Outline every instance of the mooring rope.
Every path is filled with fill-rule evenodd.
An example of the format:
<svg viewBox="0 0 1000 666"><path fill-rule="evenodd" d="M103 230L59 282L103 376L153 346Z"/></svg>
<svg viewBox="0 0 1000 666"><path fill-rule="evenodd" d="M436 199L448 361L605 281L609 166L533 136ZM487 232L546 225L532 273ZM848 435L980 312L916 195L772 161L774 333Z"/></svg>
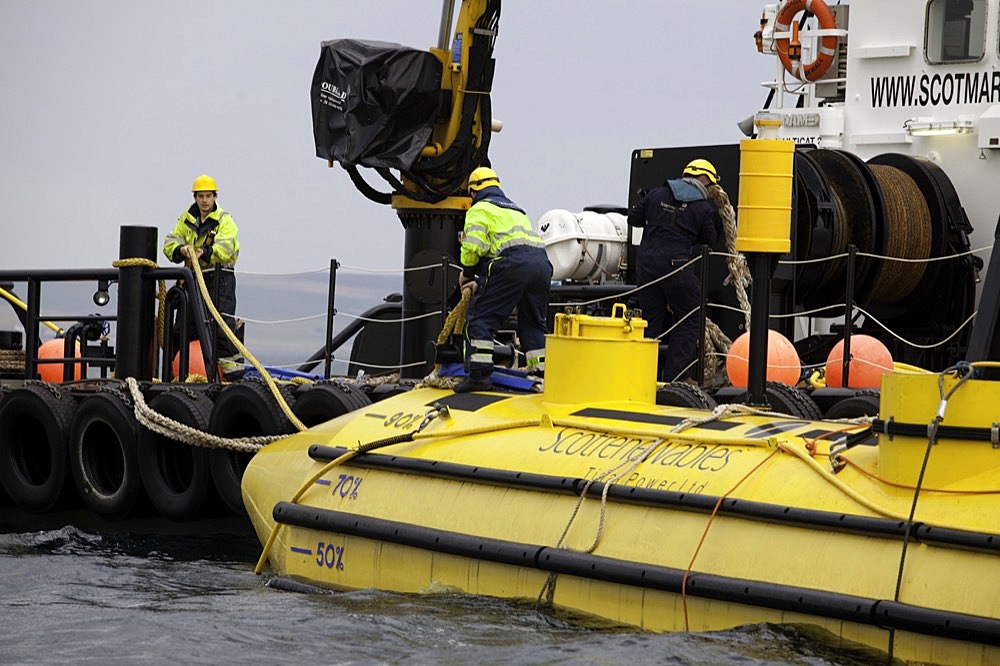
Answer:
<svg viewBox="0 0 1000 666"><path fill-rule="evenodd" d="M581 490L578 499L563 531L556 543L555 547L562 549L588 554L592 553L598 546L603 535L606 522L607 498L611 488L620 479L630 474L660 445L666 441L662 438L658 438L645 447L641 449L635 459L623 461L614 467L598 474L588 480ZM599 482L603 482L600 504L600 512L594 538L590 546L583 550L572 549L565 545L565 540L592 485ZM557 572L550 572L540 591L535 604L540 605L544 596L546 603L551 605L553 598L557 576Z"/></svg>
<svg viewBox="0 0 1000 666"><path fill-rule="evenodd" d="M244 357L258 372L282 411L295 428L300 431L306 430L307 426L295 415L282 395L275 381L263 366L243 344L225 322L212 301L200 264L193 250L187 258L187 262L193 270L203 299L213 318L218 324L217 328L225 334L227 338Z"/></svg>
<svg viewBox="0 0 1000 666"><path fill-rule="evenodd" d="M733 284L741 309L745 314L745 326L748 331L750 327L750 302L745 288L751 283L751 275L744 255L738 252L736 248L737 228L735 212L728 195L720 185L714 184L708 188L709 200L714 203L723 222L727 252L727 263L729 270L729 275L724 282Z"/></svg>
<svg viewBox="0 0 1000 666"><path fill-rule="evenodd" d="M129 377L124 380L134 404L134 413L139 424L156 433L177 441L198 447L229 450L242 453L255 453L268 443L287 437L288 434L264 436L255 436L236 438L226 438L211 434L177 421L157 412L148 406L136 379Z"/></svg>

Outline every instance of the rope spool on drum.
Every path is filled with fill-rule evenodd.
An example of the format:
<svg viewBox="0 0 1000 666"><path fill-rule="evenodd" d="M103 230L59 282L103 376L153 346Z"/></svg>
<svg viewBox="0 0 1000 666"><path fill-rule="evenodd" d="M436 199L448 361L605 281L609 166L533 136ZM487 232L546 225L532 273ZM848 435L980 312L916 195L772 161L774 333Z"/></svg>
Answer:
<svg viewBox="0 0 1000 666"><path fill-rule="evenodd" d="M847 151L829 149L807 150L807 156L820 170L827 183L833 199L835 212L833 220L831 251L830 256L845 254L849 245L854 244L861 253L882 254L884 214L878 184L863 161ZM809 309L844 302L845 296L847 258L840 257L824 263L827 267L821 281L803 301ZM867 256L858 256L855 265L855 300L862 304L868 302L867 294L873 281L874 261Z"/></svg>
<svg viewBox="0 0 1000 666"><path fill-rule="evenodd" d="M889 257L926 260L930 257L932 228L928 205L916 183L904 172L892 166L872 164L868 166L878 180L883 195L887 217L885 255ZM871 302L879 304L895 303L909 295L918 285L924 274L926 263L915 263L888 260L884 262L876 284L870 298Z"/></svg>

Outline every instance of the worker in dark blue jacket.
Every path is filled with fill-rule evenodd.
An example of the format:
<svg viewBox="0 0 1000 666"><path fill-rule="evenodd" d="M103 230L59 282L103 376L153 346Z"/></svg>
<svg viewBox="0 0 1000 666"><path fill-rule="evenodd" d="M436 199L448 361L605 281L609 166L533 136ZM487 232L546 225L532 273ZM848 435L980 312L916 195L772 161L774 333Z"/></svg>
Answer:
<svg viewBox="0 0 1000 666"><path fill-rule="evenodd" d="M667 180L663 185L653 189L629 210L628 224L644 229L637 257L637 284L642 288L638 294L643 316L647 321L646 337L659 338L672 324L677 323L667 337L666 357L659 374L666 382L690 379L688 368L695 359L699 326L700 282L696 265L681 269L692 258L696 245L712 245L722 232L722 221L715 206L708 198L708 187L717 185L720 179L714 166L705 159L696 159L687 164L680 179ZM670 273L674 274L655 283L650 283Z"/></svg>

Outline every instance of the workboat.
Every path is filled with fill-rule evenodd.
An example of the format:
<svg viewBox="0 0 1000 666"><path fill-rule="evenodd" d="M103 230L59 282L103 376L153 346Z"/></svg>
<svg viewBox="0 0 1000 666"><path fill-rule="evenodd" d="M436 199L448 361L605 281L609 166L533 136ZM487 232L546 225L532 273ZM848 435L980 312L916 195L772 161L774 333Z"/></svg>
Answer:
<svg viewBox="0 0 1000 666"><path fill-rule="evenodd" d="M655 631L712 631L757 622L812 624L834 639L866 646L912 663L985 664L1000 662L1000 534L997 530L1000 450L995 322L1000 270L991 265L981 285L974 230L988 246L997 219L1000 134L1000 3L986 0L864 1L844 4L793 0L763 8L756 49L777 63L767 104L738 125L748 137L733 146L635 150L629 204L693 157L706 157L739 173L736 251L746 257L752 279L749 313L749 372L743 386L696 386L657 376L658 343L645 337L646 320L605 277L632 260L635 241L619 210L555 211L540 222L562 289L580 289L551 320L544 377L528 390L499 382L494 390L458 394L431 381L270 444L254 455L243 475L241 494L264 550L257 569L336 589L374 588L409 593L468 593L529 600L582 617ZM364 74L337 63L358 63L375 46L340 40L325 43L313 83L318 156L343 163L357 183L359 166L400 168L390 202L403 220L410 250L454 252L466 199L444 185L441 135L435 133L396 166L344 149L334 130L350 125L350 95ZM825 370L843 369L839 384L771 380L768 330L785 326L805 362L865 332L885 339L895 360L861 390L847 376L860 371L847 351ZM489 90L488 54L500 6L463 4L454 38L446 9L436 58L452 105L463 108L462 91ZM404 316L436 301L415 288L403 295ZM404 324L403 351L434 338ZM489 127L488 96L478 96L475 127ZM482 159L488 135L475 134L469 160ZM438 339L438 362L448 361L443 337ZM848 410L823 407L830 395Z"/></svg>
<svg viewBox="0 0 1000 666"><path fill-rule="evenodd" d="M219 373L214 346L224 329L196 316L197 342L156 335L157 281L179 280L159 301L164 320L185 331L185 317L211 308L210 286L197 268L158 268L156 229L124 226L115 268L0 273L0 296L18 307L24 332L0 330L0 504L25 513L24 524L67 505L116 522L152 511L184 530L219 506L251 524L263 546L257 570L335 589L374 588L407 593L467 593L528 600L583 620L660 631L708 631L761 622L808 624L839 640L913 663L984 664L1000 662L999 531L1000 419L993 413L1000 370L1000 259L992 250L1000 207L1000 0L857 0L851 4L798 0L764 6L754 42L776 65L763 107L738 113L743 140L726 145L636 148L631 155L628 205L695 158L708 159L726 176L725 190L712 190L727 236L684 268L701 271L700 340L693 384L659 374L663 342L649 338L635 299L637 230L627 226L624 206L600 205L578 212L554 208L535 221L554 268L544 377L526 373L513 332L497 334L493 390L456 394L450 387L462 377L460 326L469 302L457 286L459 246L471 170L489 162L493 42L498 36L499 0L462 1L453 32L454 1L444 0L439 42L429 51L345 38L322 43L311 89L316 156L343 167L363 195L396 211L406 235L403 289L333 336L336 261L330 264L326 341L311 361L288 373L256 363L239 382ZM115 287L117 313L75 316L41 311L42 285L66 280L95 284L94 305L105 308ZM347 376L331 376L332 352L351 343ZM371 168L392 190L380 192L361 171ZM40 344L44 324L59 330L58 339ZM11 291L25 283L25 302Z"/></svg>

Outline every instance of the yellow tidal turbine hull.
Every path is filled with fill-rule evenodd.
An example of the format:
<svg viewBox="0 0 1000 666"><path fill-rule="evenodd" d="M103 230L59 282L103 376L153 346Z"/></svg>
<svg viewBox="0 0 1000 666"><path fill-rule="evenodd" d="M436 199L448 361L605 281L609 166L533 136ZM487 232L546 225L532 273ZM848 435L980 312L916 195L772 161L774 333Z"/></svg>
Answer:
<svg viewBox="0 0 1000 666"><path fill-rule="evenodd" d="M986 466L944 488L926 488L914 506L914 492L879 478L879 448L868 443L847 447L831 460L830 446L850 445L866 435L864 427L753 414L713 421L706 411L652 405L642 399L576 404L538 394L472 393L418 388L267 446L250 463L242 480L245 503L274 571L330 588L374 588L407 593L452 591L550 602L555 606L654 631L707 631L760 622L809 623L848 641L866 644L905 660L933 663L1000 663L1000 554L996 532L1000 500L984 490ZM343 453L374 443L369 451L352 457Z"/></svg>

